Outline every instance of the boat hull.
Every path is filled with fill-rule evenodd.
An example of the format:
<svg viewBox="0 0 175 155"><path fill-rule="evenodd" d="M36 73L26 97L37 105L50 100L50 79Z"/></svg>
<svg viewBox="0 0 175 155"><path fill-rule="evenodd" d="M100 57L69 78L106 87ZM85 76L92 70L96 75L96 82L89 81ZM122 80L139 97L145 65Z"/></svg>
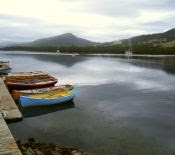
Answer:
<svg viewBox="0 0 175 155"><path fill-rule="evenodd" d="M60 85L62 86L57 86L42 88L38 89L22 90L15 90L12 92L12 96L15 101L18 102L21 95L22 96L35 94L44 93L53 92L57 92L65 90L72 90L74 87L71 85Z"/></svg>
<svg viewBox="0 0 175 155"><path fill-rule="evenodd" d="M1 69L0 74L5 74L6 75L10 73L11 73L12 69L8 69L6 70L2 70Z"/></svg>
<svg viewBox="0 0 175 155"><path fill-rule="evenodd" d="M66 96L53 99L41 99L31 98L27 96L21 96L20 99L20 103L22 107L26 107L37 106L52 105L59 104L67 102L72 101L77 94L79 92L76 90L74 90L70 95Z"/></svg>
<svg viewBox="0 0 175 155"><path fill-rule="evenodd" d="M52 80L47 81L43 82L33 83L28 82L30 83L19 83L21 82L15 83L16 82L7 81L5 82L7 87L10 92L12 92L12 90L25 90L29 89L42 88L54 86L58 81L56 78L52 78Z"/></svg>
<svg viewBox="0 0 175 155"><path fill-rule="evenodd" d="M125 55L132 55L134 53L131 51L127 51L126 50Z"/></svg>

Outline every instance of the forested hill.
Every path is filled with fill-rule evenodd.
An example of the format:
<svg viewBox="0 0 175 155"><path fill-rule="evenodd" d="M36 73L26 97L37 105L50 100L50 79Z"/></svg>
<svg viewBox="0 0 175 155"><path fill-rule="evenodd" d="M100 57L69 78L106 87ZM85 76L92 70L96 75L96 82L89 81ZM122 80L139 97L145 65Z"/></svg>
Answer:
<svg viewBox="0 0 175 155"><path fill-rule="evenodd" d="M170 30L169 30L163 33L152 34L146 35L142 35L134 37L131 38L132 44L138 45L139 44L151 44L155 46L159 45L163 47L171 47L175 46L175 28ZM124 40L125 43L128 40Z"/></svg>
<svg viewBox="0 0 175 155"><path fill-rule="evenodd" d="M92 46L96 44L97 43L84 39L80 38L70 33L66 33L64 34L52 37L39 39L25 44L23 44L23 46L40 47L52 47L69 46L81 46L79 47L86 46Z"/></svg>
<svg viewBox="0 0 175 155"><path fill-rule="evenodd" d="M85 39L79 38L72 34L68 33L65 34L53 37L36 40L34 41L29 43L12 46L1 48L1 50L11 50L32 51L52 52L56 52L59 48L60 52L73 53L105 53L117 53L124 54L125 52L128 48L128 39L99 44ZM144 35L133 37L132 36L131 40L133 47L134 54L175 54L175 29L171 29L171 30L161 33L154 34Z"/></svg>

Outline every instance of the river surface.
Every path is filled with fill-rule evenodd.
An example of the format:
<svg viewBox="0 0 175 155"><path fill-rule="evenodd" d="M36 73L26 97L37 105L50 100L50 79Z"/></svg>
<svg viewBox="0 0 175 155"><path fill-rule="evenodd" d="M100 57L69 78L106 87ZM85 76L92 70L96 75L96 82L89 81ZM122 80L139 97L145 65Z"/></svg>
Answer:
<svg viewBox="0 0 175 155"><path fill-rule="evenodd" d="M175 57L167 56L135 56L128 58L121 56L102 56L80 55L72 57L70 54L66 56L53 54L8 54L0 53L1 59L8 59L14 71L29 71L42 70L60 79L58 84L74 84L76 88L80 90L79 95L74 99L74 103L59 105L48 107L20 108L24 117L23 121L9 124L9 127L16 140L20 139L26 141L28 137L33 137L39 142L55 143L63 147L76 147L86 151L93 152L98 155L148 155L173 154L175 146Z"/></svg>

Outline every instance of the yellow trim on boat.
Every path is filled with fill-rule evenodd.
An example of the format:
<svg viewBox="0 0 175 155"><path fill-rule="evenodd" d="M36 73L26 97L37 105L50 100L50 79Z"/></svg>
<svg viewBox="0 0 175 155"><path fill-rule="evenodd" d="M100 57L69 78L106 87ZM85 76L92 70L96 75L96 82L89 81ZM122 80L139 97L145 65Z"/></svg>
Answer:
<svg viewBox="0 0 175 155"><path fill-rule="evenodd" d="M72 91L62 91L64 92L50 93L45 93L41 94L29 95L30 98L41 99L52 99L62 97L67 96L72 94Z"/></svg>

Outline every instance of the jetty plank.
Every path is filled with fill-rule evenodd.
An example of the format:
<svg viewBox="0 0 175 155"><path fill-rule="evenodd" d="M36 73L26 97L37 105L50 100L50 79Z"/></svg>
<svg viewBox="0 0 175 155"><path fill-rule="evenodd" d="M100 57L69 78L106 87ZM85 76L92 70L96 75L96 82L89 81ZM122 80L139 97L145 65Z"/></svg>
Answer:
<svg viewBox="0 0 175 155"><path fill-rule="evenodd" d="M10 94L5 85L1 77L0 79L0 110L4 112L5 112L6 116L3 118L6 120L12 121L13 120L22 120L23 116L22 118L22 115L13 99Z"/></svg>
<svg viewBox="0 0 175 155"><path fill-rule="evenodd" d="M17 145L7 125L1 113L0 114L0 155L22 155L22 154Z"/></svg>

